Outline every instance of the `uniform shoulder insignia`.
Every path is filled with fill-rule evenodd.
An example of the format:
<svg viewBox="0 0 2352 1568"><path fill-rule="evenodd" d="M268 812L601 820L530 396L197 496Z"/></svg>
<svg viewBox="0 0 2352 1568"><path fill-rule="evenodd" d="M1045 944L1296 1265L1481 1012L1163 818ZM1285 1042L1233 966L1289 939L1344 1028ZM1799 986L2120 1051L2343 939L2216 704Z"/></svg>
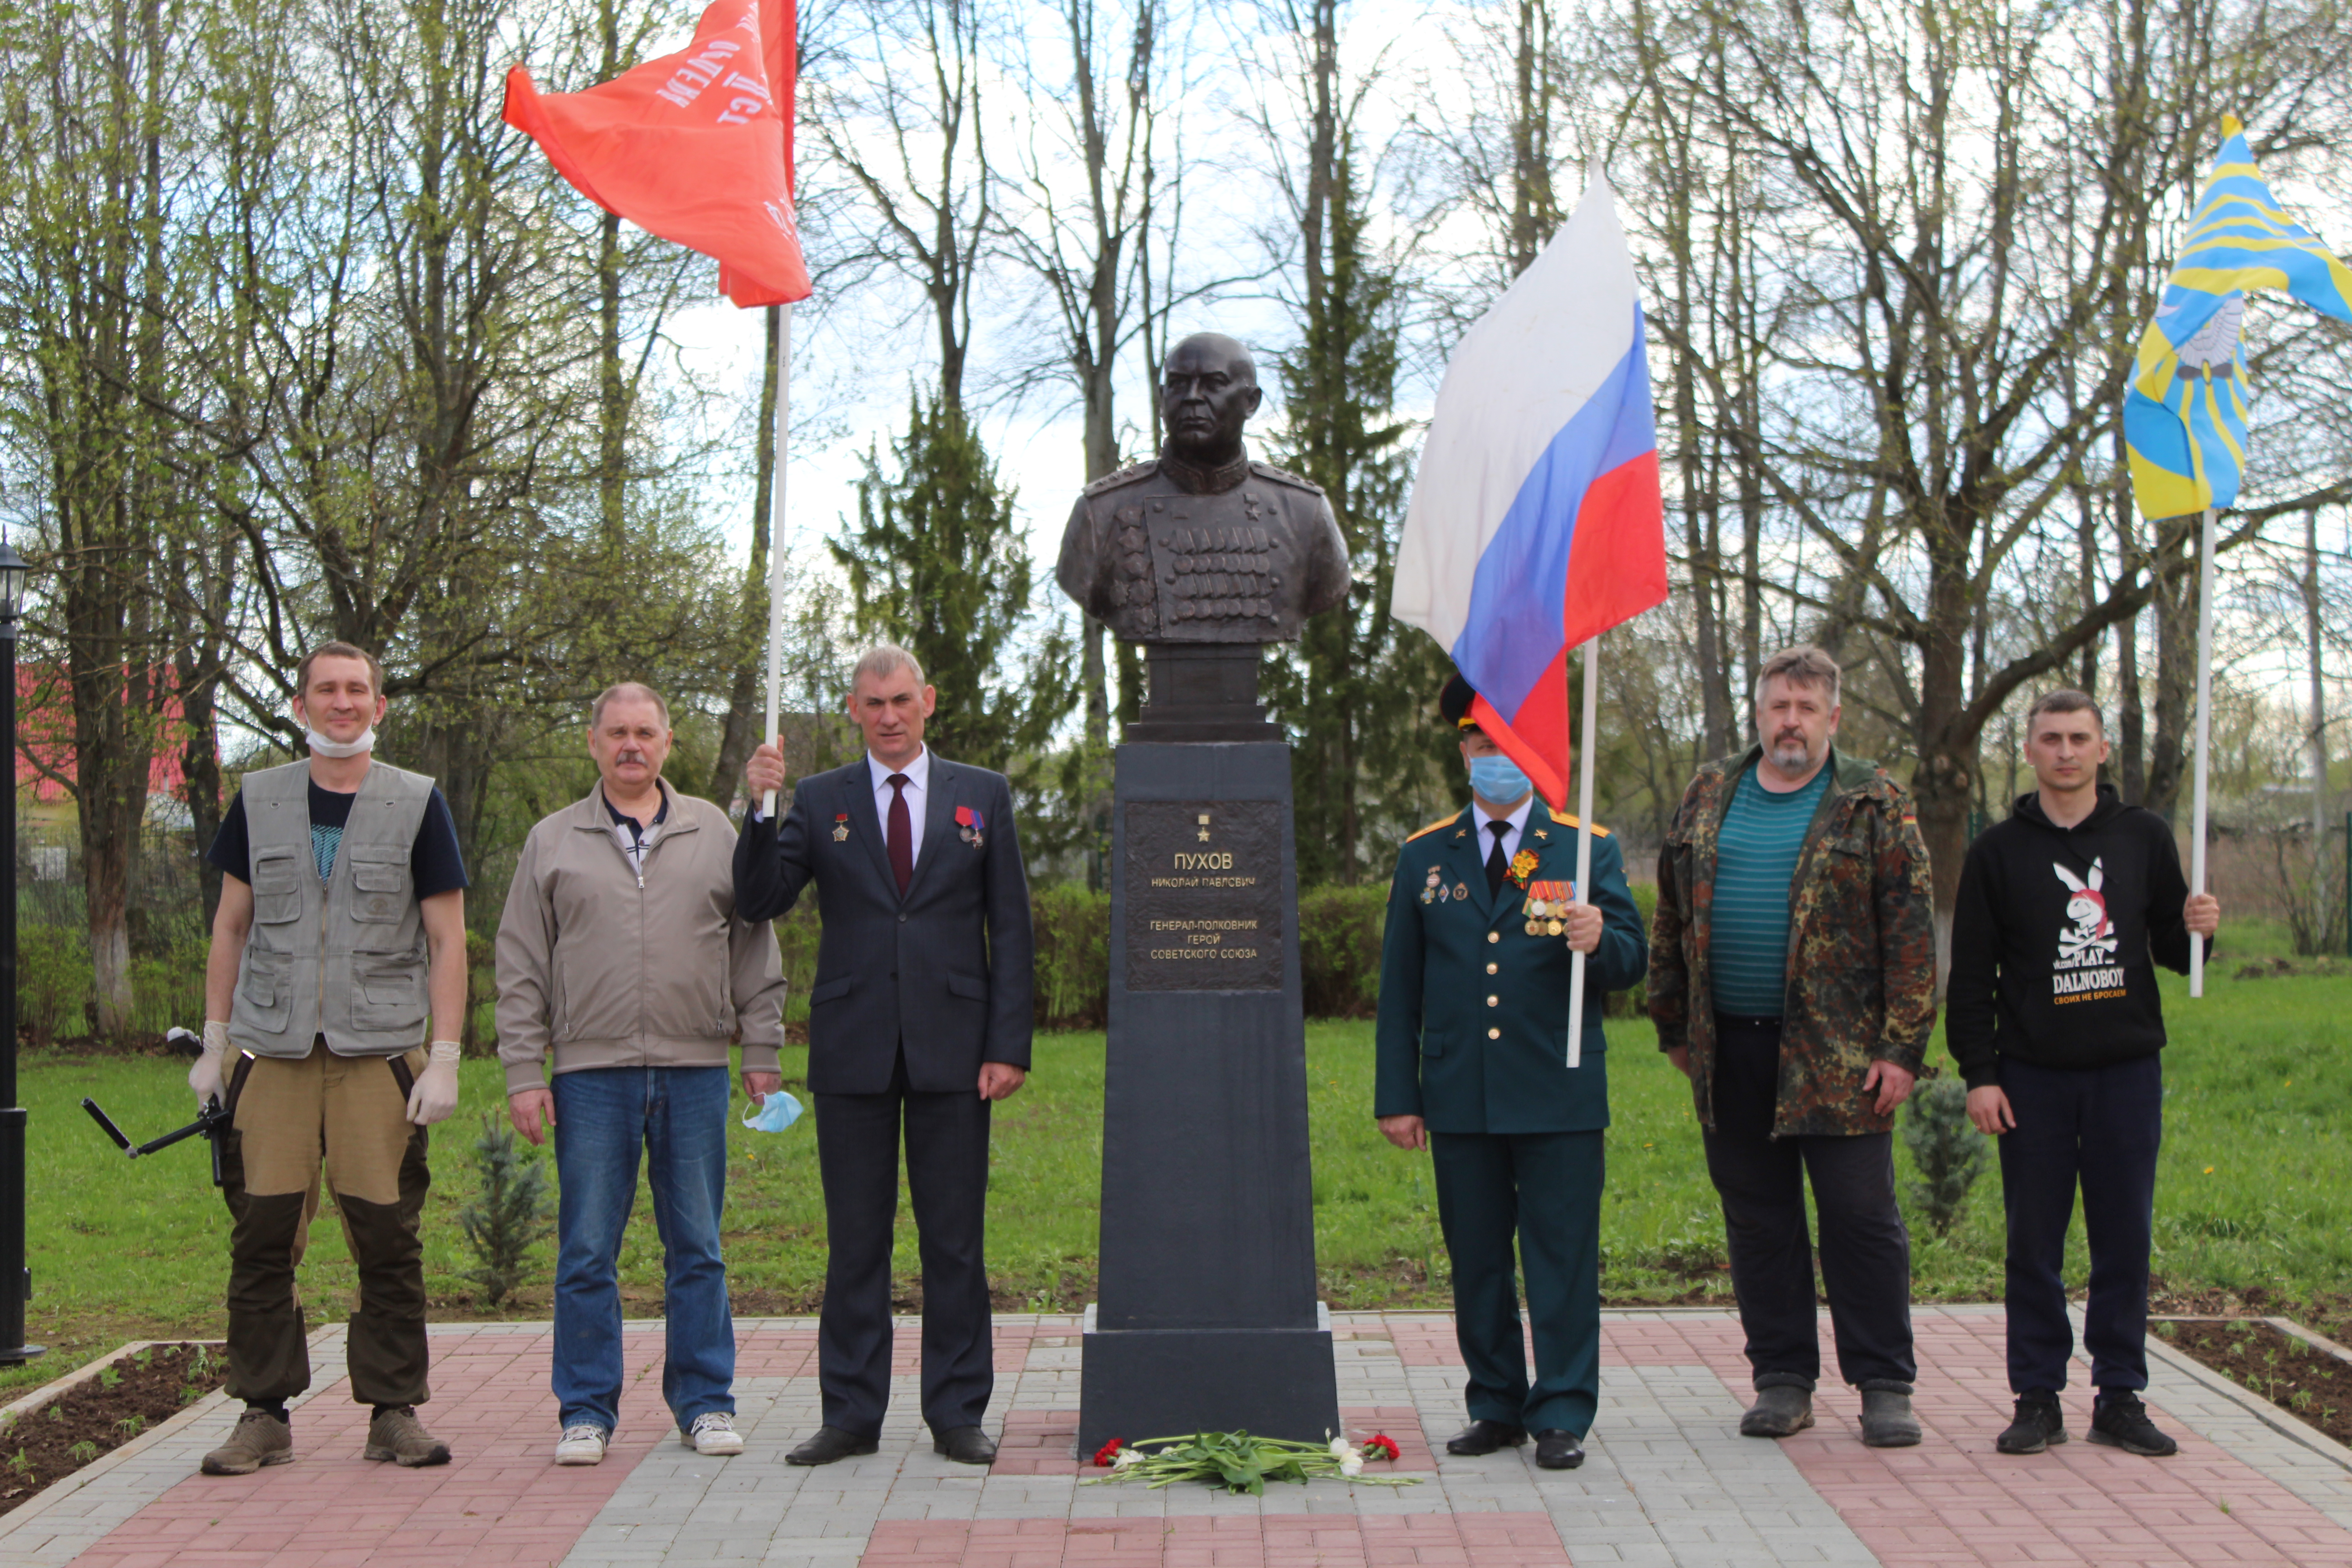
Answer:
<svg viewBox="0 0 2352 1568"><path fill-rule="evenodd" d="M1570 814L1549 808L1549 816L1555 824L1572 828L1579 826L1579 819ZM1611 836L1611 830L1599 824L1592 824L1591 831L1596 837L1606 837Z"/></svg>
<svg viewBox="0 0 2352 1568"><path fill-rule="evenodd" d="M1158 465L1156 460L1129 466L1096 480L1087 486L1084 492L1088 497L1139 481L1157 472Z"/></svg>
<svg viewBox="0 0 2352 1568"><path fill-rule="evenodd" d="M1410 843L1421 837L1436 832L1454 824L1459 816L1457 813L1433 822L1409 835L1405 842Z"/></svg>
<svg viewBox="0 0 2352 1568"><path fill-rule="evenodd" d="M1323 492L1321 487L1303 478L1259 461L1252 460L1250 466L1252 473L1261 479L1296 488L1320 496Z"/></svg>

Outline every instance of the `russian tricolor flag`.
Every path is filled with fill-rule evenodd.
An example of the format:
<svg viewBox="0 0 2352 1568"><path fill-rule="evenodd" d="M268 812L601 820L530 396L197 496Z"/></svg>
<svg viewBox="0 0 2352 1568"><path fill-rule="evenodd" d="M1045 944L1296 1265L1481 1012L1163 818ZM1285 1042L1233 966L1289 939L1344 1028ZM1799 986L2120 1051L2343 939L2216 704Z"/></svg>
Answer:
<svg viewBox="0 0 2352 1568"><path fill-rule="evenodd" d="M1661 489L1641 302L1629 249L1606 180L1596 174L1572 218L1465 337L1446 367L1397 557L1391 613L1433 635L1479 696L1472 712L1556 807L1567 805L1570 745L1566 667L1569 651L1668 596Z"/></svg>

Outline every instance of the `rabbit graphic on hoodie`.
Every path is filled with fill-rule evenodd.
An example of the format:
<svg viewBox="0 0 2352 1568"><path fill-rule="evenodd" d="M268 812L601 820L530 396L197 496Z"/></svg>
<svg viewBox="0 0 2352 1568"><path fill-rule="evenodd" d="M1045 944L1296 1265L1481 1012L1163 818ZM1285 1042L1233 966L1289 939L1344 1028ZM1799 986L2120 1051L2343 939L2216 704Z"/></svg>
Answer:
<svg viewBox="0 0 2352 1568"><path fill-rule="evenodd" d="M2038 793L2020 796L2011 817L1978 836L1964 864L1954 920L1947 1016L1948 1046L1971 1089L1995 1081L1998 1058L2005 1054L2046 1068L2090 1068L2154 1054L2166 1043L2154 965L2186 971L2189 939L2181 915L2188 892L2170 826L2150 811L2123 804L2111 786L2101 785L2094 812L2073 827L2060 827L2041 810Z"/></svg>

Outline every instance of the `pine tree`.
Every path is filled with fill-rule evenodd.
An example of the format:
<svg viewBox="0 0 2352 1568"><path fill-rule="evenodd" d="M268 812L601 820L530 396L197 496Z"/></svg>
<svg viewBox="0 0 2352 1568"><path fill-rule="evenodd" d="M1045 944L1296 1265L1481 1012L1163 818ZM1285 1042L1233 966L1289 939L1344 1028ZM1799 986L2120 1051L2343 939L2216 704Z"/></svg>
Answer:
<svg viewBox="0 0 2352 1568"><path fill-rule="evenodd" d="M1394 834L1443 792L1444 738L1434 724L1434 699L1447 667L1441 649L1389 615L1391 587L1408 481L1405 426L1391 416L1399 361L1397 274L1366 246L1367 195L1355 182L1356 150L1350 142L1333 161L1325 253L1305 300L1303 341L1278 366L1286 419L1282 462L1326 490L1347 543L1356 582L1345 605L1308 620L1297 647L1267 674L1270 703L1294 736L1293 769L1301 881L1357 882L1368 868L1377 875Z"/></svg>
<svg viewBox="0 0 2352 1568"><path fill-rule="evenodd" d="M938 710L926 727L926 742L951 760L1004 772L1040 753L1079 693L1072 674L1073 642L1060 625L1041 624L1026 544L1013 515L1013 492L1002 488L983 444L959 407L936 396L918 395L911 402L907 435L890 446L898 472L886 474L879 452L869 451L860 484L857 525L828 544L849 578L856 622L862 636L898 642L916 656L938 693Z"/></svg>
<svg viewBox="0 0 2352 1568"><path fill-rule="evenodd" d="M1909 1203L1936 1236L1945 1235L1960 1217L1969 1191L1987 1164L1986 1142L1969 1121L1966 1112L1967 1085L1955 1079L1940 1078L1919 1083L1904 1120L1903 1134L1919 1179L1907 1184Z"/></svg>
<svg viewBox="0 0 2352 1568"><path fill-rule="evenodd" d="M543 1165L519 1148L501 1114L494 1110L484 1115L482 1134L474 1146L480 1184L478 1200L460 1210L459 1226L477 1258L477 1267L461 1275L481 1289L484 1304L494 1308L521 1282L529 1266L529 1249L553 1233L553 1213Z"/></svg>

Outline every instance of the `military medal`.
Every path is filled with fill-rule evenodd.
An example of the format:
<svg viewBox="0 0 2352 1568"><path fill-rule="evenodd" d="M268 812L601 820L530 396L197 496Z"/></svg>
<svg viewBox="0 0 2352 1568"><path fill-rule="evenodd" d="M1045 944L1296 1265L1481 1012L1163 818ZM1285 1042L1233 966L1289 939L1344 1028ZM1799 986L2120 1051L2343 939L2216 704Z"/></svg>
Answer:
<svg viewBox="0 0 2352 1568"><path fill-rule="evenodd" d="M1443 887L1440 868L1433 866L1427 870L1425 885L1419 896L1420 901L1426 905L1431 904L1444 897L1446 889Z"/></svg>
<svg viewBox="0 0 2352 1568"><path fill-rule="evenodd" d="M984 840L984 816L975 808L959 805L955 811L955 819L959 826L959 837L975 848L982 847Z"/></svg>
<svg viewBox="0 0 2352 1568"><path fill-rule="evenodd" d="M1563 918L1572 893L1572 884L1557 880L1538 880L1528 883L1529 897L1527 903L1528 934L1561 935L1564 931Z"/></svg>
<svg viewBox="0 0 2352 1568"><path fill-rule="evenodd" d="M847 814L837 814L832 837L837 842L845 842L850 836Z"/></svg>
<svg viewBox="0 0 2352 1568"><path fill-rule="evenodd" d="M1458 900L1466 900L1469 896L1469 890L1465 882L1457 882L1453 889L1453 897Z"/></svg>

